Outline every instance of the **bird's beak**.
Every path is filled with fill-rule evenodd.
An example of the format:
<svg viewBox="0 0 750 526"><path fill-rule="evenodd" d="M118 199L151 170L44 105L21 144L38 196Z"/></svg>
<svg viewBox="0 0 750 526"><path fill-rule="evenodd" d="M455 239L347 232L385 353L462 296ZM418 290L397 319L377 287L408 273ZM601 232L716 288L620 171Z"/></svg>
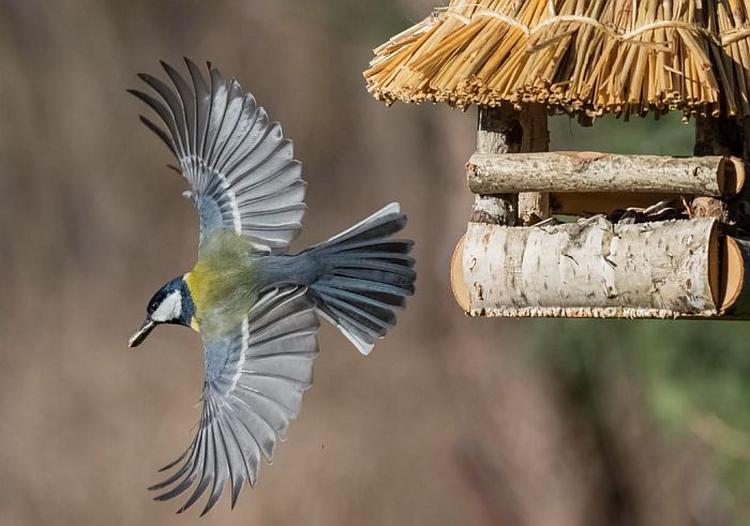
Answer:
<svg viewBox="0 0 750 526"><path fill-rule="evenodd" d="M131 348L135 347L142 343L157 323L150 319L146 319L143 324L141 328L129 339L128 346Z"/></svg>

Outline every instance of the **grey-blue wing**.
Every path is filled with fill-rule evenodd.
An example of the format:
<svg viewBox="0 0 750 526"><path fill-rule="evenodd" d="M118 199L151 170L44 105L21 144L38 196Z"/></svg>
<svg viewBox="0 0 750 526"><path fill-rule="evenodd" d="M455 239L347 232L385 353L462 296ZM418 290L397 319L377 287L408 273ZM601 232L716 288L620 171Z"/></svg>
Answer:
<svg viewBox="0 0 750 526"><path fill-rule="evenodd" d="M259 107L251 94L245 94L237 80L226 81L215 67L208 65L209 77L208 83L196 65L186 59L190 83L167 63L161 63L172 83L172 87L152 75L141 74L140 78L150 86L159 97L137 90L128 90L152 108L161 120L163 128L142 115L141 120L164 141L177 158L180 171L192 187L187 194L192 198L199 213L201 240L213 229L226 228L250 238L256 251L264 253L283 253L300 231L305 208L304 202L305 184L302 178L301 163L293 158L293 143L284 137L279 123L271 122L265 110Z"/></svg>
<svg viewBox="0 0 750 526"><path fill-rule="evenodd" d="M179 512L189 507L210 487L209 497L202 513L207 512L218 500L226 484L230 482L233 508L245 480L252 486L257 480L262 455L270 463L277 443L285 437L289 423L299 412L303 393L312 383L313 361L318 351L317 343L318 321L315 309L304 287L286 290L272 289L260 299L237 330L223 338L204 342L205 377L202 398L202 412L196 436L186 451L175 461L162 470L175 470L169 478L149 489L164 491L155 499L168 500L194 488L192 493Z"/></svg>

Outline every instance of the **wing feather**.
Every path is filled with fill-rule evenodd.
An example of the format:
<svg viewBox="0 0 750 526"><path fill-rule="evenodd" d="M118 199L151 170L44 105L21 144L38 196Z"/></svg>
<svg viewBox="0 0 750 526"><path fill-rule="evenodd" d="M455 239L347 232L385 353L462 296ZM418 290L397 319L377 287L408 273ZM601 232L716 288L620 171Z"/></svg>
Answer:
<svg viewBox="0 0 750 526"><path fill-rule="evenodd" d="M157 99L139 90L133 89L129 89L128 92L145 103L158 115L169 131L171 147L172 151L175 152L178 157L182 155L179 145L175 140L177 136L177 125L170 109Z"/></svg>
<svg viewBox="0 0 750 526"><path fill-rule="evenodd" d="M214 464L216 473L214 477L211 492L203 510L201 516L205 515L215 504L219 499L228 480L232 479L231 468L232 465L221 428L219 419L217 419L214 428Z"/></svg>
<svg viewBox="0 0 750 526"><path fill-rule="evenodd" d="M234 435L233 430L229 427L227 423L220 419L218 423L219 436L220 436L227 455L227 464L229 477L231 488L231 507L234 508L238 496L246 479L248 479L248 473L247 462L243 454L238 441Z"/></svg>
<svg viewBox="0 0 750 526"><path fill-rule="evenodd" d="M255 98L250 94L244 94L242 101L242 105L234 131L227 140L227 145L221 153L215 167L221 171L225 171L227 164L237 153L251 131L254 127L260 113Z"/></svg>
<svg viewBox="0 0 750 526"><path fill-rule="evenodd" d="M142 73L138 77L151 87L162 99L169 110L174 121L176 134L174 138L181 155L189 155L189 148L187 138L189 133L185 119L185 113L183 109L183 105L173 90L166 84L159 79L148 74Z"/></svg>
<svg viewBox="0 0 750 526"><path fill-rule="evenodd" d="M313 361L318 352L317 343L318 320L315 308L304 287L283 290L274 289L265 294L255 305L241 325L229 335L214 341L204 341L205 378L202 397L203 403L197 434L186 451L166 468L180 467L165 480L149 489L162 491L155 499L168 500L191 490L190 495L177 512L183 512L208 492L208 498L201 514L207 513L217 502L228 483L231 489L231 504L233 508L245 481L252 486L256 483L262 457L271 463L278 442L285 438L290 422L299 413L303 392L312 385Z"/></svg>
<svg viewBox="0 0 750 526"><path fill-rule="evenodd" d="M147 118L141 114L139 117L142 123L145 125L161 139L170 150L173 154L177 155L173 145L172 141L167 132Z"/></svg>
<svg viewBox="0 0 750 526"><path fill-rule="evenodd" d="M255 250L262 253L281 253L286 251L290 242L299 234L305 209L304 201L305 187L299 162L293 159L293 147L290 140L285 139L280 125L271 121L263 108L259 107L251 94L245 94L237 81L224 79L218 69L208 63L208 82L193 61L186 59L189 81L169 64L161 63L171 84L149 74L138 75L157 96L138 90L127 90L149 106L163 123L163 127L143 117L143 123L166 144L177 158L180 171L192 187L189 194L193 199L199 214L201 241L213 229L229 229L250 239Z"/></svg>
<svg viewBox="0 0 750 526"><path fill-rule="evenodd" d="M187 132L184 140L186 144L191 152L195 151L195 138L194 131L196 128L196 101L195 94L186 81L175 68L163 61L159 61L175 87L180 98L182 110L186 124Z"/></svg>
<svg viewBox="0 0 750 526"><path fill-rule="evenodd" d="M186 58L186 62L196 94L196 111L197 115L196 128L196 148L193 153L197 156L202 156L204 151L204 145L206 141L207 130L212 101L211 92L199 68L191 61Z"/></svg>
<svg viewBox="0 0 750 526"><path fill-rule="evenodd" d="M210 67L209 71L211 86L212 107L209 116L206 141L204 148L202 157L209 166L213 166L213 154L224 120L228 104L229 92L226 81L221 76L217 69Z"/></svg>
<svg viewBox="0 0 750 526"><path fill-rule="evenodd" d="M231 182L236 181L237 177L230 174L241 174L241 163L252 153L255 146L266 136L266 132L271 125L269 117L264 108L261 107L257 109L252 125L242 140L237 149L227 161L228 166L222 168L223 173L227 173Z"/></svg>
<svg viewBox="0 0 750 526"><path fill-rule="evenodd" d="M237 127L242 117L242 111L244 104L244 98L241 86L235 79L230 84L230 88L227 107L225 112L224 123L217 138L217 145L215 149L214 154L208 163L214 166L218 166L222 155L225 150L232 147L232 139L237 133Z"/></svg>

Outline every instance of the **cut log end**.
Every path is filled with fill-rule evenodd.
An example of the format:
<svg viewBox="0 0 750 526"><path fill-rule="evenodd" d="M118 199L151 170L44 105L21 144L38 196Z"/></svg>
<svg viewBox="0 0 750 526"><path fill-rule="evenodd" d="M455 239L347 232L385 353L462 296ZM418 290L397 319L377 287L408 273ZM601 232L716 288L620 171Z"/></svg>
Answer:
<svg viewBox="0 0 750 526"><path fill-rule="evenodd" d="M742 252L739 244L733 237L726 237L722 246L722 257L720 290L721 312L725 313L734 307L741 295L745 278L745 269Z"/></svg>
<svg viewBox="0 0 750 526"><path fill-rule="evenodd" d="M463 262L463 253L465 236L461 236L456 246L451 259L450 276L451 285L453 294L459 306L464 312L468 313L469 309L469 299L468 290L464 279Z"/></svg>
<svg viewBox="0 0 750 526"><path fill-rule="evenodd" d="M746 175L745 170L745 165L743 159L729 156L723 158L719 165L718 170L717 179L718 185L721 195L729 197L737 195L741 192L744 187Z"/></svg>

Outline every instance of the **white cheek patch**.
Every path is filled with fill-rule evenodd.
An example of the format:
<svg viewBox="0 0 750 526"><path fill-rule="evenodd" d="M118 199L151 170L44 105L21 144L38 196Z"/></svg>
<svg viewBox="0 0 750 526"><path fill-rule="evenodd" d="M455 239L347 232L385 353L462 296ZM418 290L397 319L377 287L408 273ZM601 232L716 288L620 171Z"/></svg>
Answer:
<svg viewBox="0 0 750 526"><path fill-rule="evenodd" d="M151 314L151 319L158 322L164 322L174 320L179 318L181 314L181 307L182 299L180 291L174 291L164 299L157 309Z"/></svg>

